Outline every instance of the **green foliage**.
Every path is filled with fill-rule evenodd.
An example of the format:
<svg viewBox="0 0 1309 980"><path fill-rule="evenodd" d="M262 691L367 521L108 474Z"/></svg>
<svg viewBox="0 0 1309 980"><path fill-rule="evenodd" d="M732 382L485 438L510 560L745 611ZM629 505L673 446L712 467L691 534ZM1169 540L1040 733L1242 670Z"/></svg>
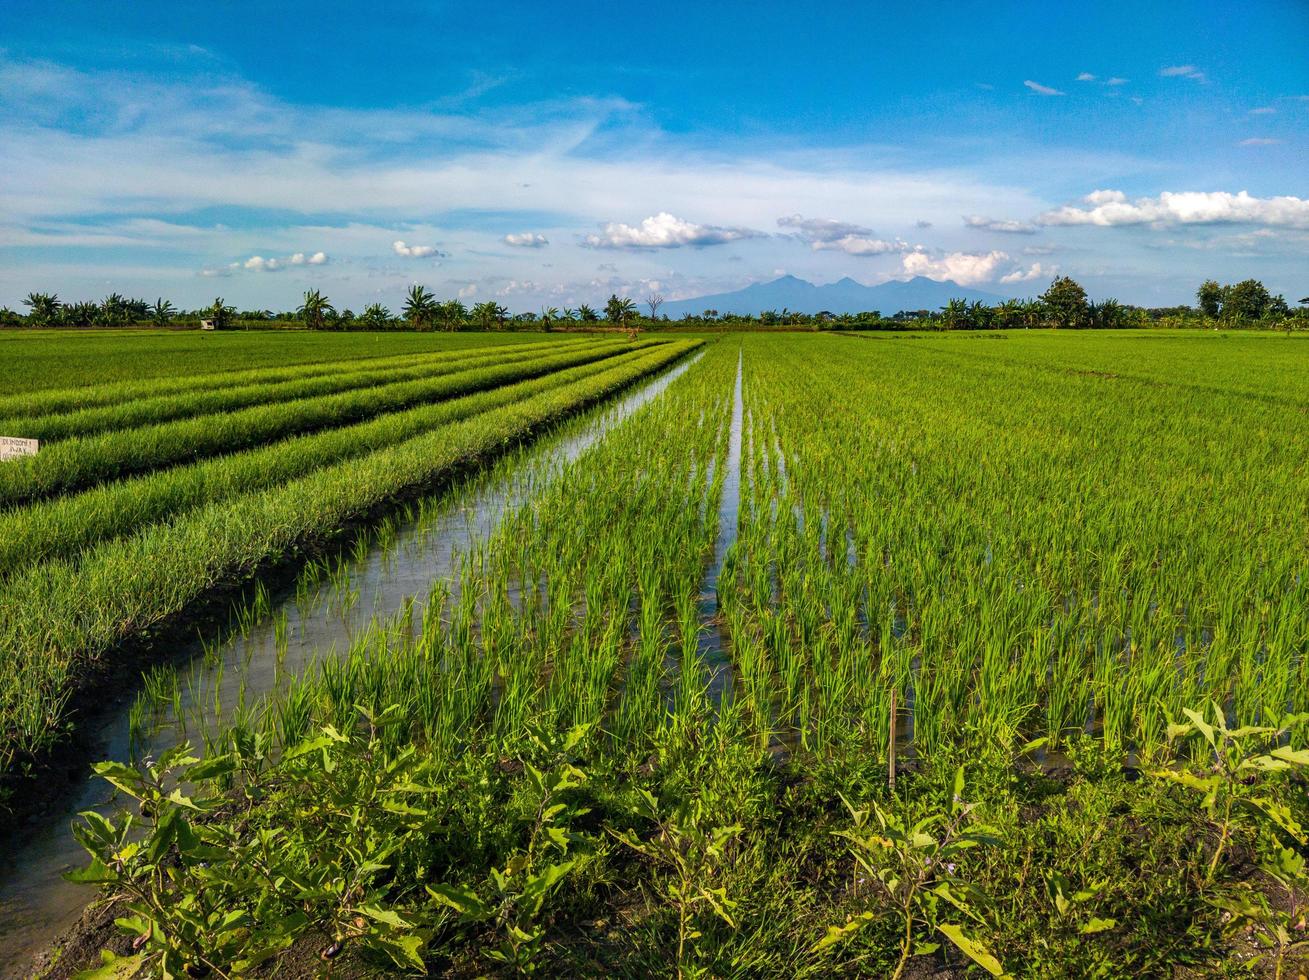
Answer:
<svg viewBox="0 0 1309 980"><path fill-rule="evenodd" d="M678 977L703 975L704 971L697 965L695 947L703 935L702 916L712 915L734 930L737 926L732 914L737 905L719 882L731 855L732 843L744 828L739 824L715 826L698 800L681 803L670 809L662 809L654 795L647 790L638 790L634 802L633 815L651 825L651 830L643 836L629 829L611 831L619 841L643 857L661 871L654 880L662 901L677 916L677 942L675 963Z"/></svg>
<svg viewBox="0 0 1309 980"><path fill-rule="evenodd" d="M1281 774L1309 768L1309 749L1293 749L1284 739L1309 727L1309 714L1291 715L1278 726L1244 726L1229 728L1220 705L1211 702L1209 715L1193 709L1183 709L1188 722L1168 724L1169 740L1200 740L1207 749L1204 757L1210 772L1200 776L1189 770L1157 769L1151 772L1153 777L1170 781L1201 795L1200 805L1220 833L1204 878L1211 883L1234 833L1242 829L1284 837L1292 846L1309 846L1309 836L1290 808L1269 793L1265 782Z"/></svg>
<svg viewBox="0 0 1309 980"><path fill-rule="evenodd" d="M83 555L36 564L3 583L8 600L0 610L0 642L17 655L0 675L0 771L8 771L59 735L64 707L89 661L183 613L220 583L239 583L263 563L273 562L335 534L349 519L369 512L409 490L450 476L470 460L493 456L538 427L594 401L686 353L691 344L660 345L646 357L639 351L600 372L555 376L555 384L508 391L508 397L484 401L443 413L448 424L429 429L434 413L392 419L380 429L391 443L341 461L312 447L301 457L266 454L244 470L238 464L170 473L147 508L166 515L173 507L182 512L176 520L143 524L124 537L108 537ZM491 389L510 381L548 375L624 352L626 345L608 344L536 360L527 369L508 364L387 387L255 409L260 424L243 436L253 444L281 426L300 427L315 411L344 422L337 399L346 398L365 419L381 410ZM212 417L158 428L173 436L156 458L143 457L133 438L104 437L100 445L145 469L200 454L201 446L232 449L244 413L233 413L217 423ZM61 459L91 479L106 474L91 456L59 455L58 445L35 459L39 468L5 470L16 485ZM23 518L24 540L38 549L69 548L79 532L58 522L33 526ZM205 489L216 474L256 483L249 493L240 493L240 483L209 501ZM114 514L103 514L94 502L81 512L93 518L97 534L113 528ZM273 463L286 482L270 481L266 471Z"/></svg>
<svg viewBox="0 0 1309 980"><path fill-rule="evenodd" d="M1056 278L1042 295L1041 300L1050 312L1057 327L1074 328L1087 325L1090 311L1085 290L1068 276Z"/></svg>
<svg viewBox="0 0 1309 980"><path fill-rule="evenodd" d="M967 881L960 869L973 848L1000 844L993 829L975 820L976 805L964 802L964 769L956 771L949 810L934 812L911 823L893 809L874 804L859 809L845 801L852 819L851 829L835 832L845 840L856 867L853 891L857 896L871 890L875 905L837 926L831 926L814 948L818 952L843 942L870 923L889 913L898 920L901 933L898 959L890 977L899 980L911 956L933 954L940 948L932 939L938 932L994 977L1006 975L1000 963L983 942L969 932L986 926L984 895ZM967 932L961 923L945 920L962 916L971 928Z"/></svg>
<svg viewBox="0 0 1309 980"><path fill-rule="evenodd" d="M314 289L305 292L303 301L296 314L303 320L307 328L313 330L321 330L326 328L336 312L332 304L323 296L319 290Z"/></svg>
<svg viewBox="0 0 1309 980"><path fill-rule="evenodd" d="M1263 719L1306 710L1304 496L1292 446L1305 389L1295 344L1275 336L968 334L881 341L791 334L713 343L658 397L621 421L591 419L503 469L504 512L435 576L422 555L354 548L331 572L343 605L362 600L352 577L396 560L398 580L421 569L439 580L392 618L379 606L342 614L352 640L205 735L212 757L241 757L239 769L183 790L192 802L225 801L189 823L195 836L231 835L233 850L272 832L279 849L336 870L319 882L298 857L285 869L318 887L291 953L365 959L372 970L405 969L441 974L808 976L942 972L1084 977L1235 974L1253 952L1268 971L1299 966L1307 810L1300 722L1242 730L1225 717ZM569 381L430 404L366 420L377 443L343 459L346 442L325 439L303 454L270 442L236 468L203 470L226 497L196 505L191 482L141 484L142 527L59 562L35 563L4 586L24 609L12 674L39 697L14 717L37 729L69 676L69 637L98 657L205 593L215 578L295 548L403 491L483 458L674 355L657 350L575 365ZM187 903L216 948L227 940L195 892L174 840L154 904ZM242 628L272 614L280 658L288 627L263 594L239 620ZM485 516L470 491L437 506ZM249 678L235 647L212 658ZM151 683L150 696L165 705L177 685ZM291 914L269 903L269 923Z"/></svg>

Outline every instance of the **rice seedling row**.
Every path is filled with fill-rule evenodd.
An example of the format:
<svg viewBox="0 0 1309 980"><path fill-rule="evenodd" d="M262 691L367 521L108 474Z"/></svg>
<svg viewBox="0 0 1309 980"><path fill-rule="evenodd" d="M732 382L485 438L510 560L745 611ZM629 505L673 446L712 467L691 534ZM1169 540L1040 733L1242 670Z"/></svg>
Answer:
<svg viewBox="0 0 1309 980"><path fill-rule="evenodd" d="M59 493L68 493L110 480L209 456L233 452L292 435L356 422L387 412L483 390L505 383L596 359L615 356L628 348L625 343L611 342L587 346L575 352L545 353L525 361L469 369L434 377L261 406L140 427L131 430L63 440L33 456L11 461L0 470L0 507L11 507Z"/></svg>
<svg viewBox="0 0 1309 980"><path fill-rule="evenodd" d="M568 344L519 345L509 349L474 349L446 354L425 355L417 359L321 373L295 380L261 381L212 390L196 384L184 393L161 395L155 392L113 405L27 418L0 419L0 431L48 443L71 437L131 428L210 413L227 412L253 405L261 405L326 395L367 387L427 378L488 365L515 363L567 348Z"/></svg>
<svg viewBox="0 0 1309 980"><path fill-rule="evenodd" d="M287 365L235 368L170 376L82 385L65 388L48 388L0 396L0 417L19 418L60 414L113 405L144 398L193 392L197 390L214 391L255 383L273 384L325 375L393 366L405 367L434 358L483 354L502 349L500 345L480 345L473 347L380 355L363 352L344 360L323 360ZM523 341L504 348L507 353L519 347L536 347L535 343Z"/></svg>
<svg viewBox="0 0 1309 980"><path fill-rule="evenodd" d="M373 420L274 442L262 447L161 470L93 487L79 494L64 495L0 513L0 581L32 563L54 557L70 557L98 540L122 536L145 524L157 522L204 503L211 503L271 486L302 475L321 466L364 455L427 430L610 369L610 358L559 370L530 380L514 382L510 376L501 387L381 416ZM650 357L651 350L642 348L611 360L615 363L629 363Z"/></svg>
<svg viewBox="0 0 1309 980"><path fill-rule="evenodd" d="M203 732L203 762L177 752L102 773L144 803L134 816L175 862L162 869L125 843L128 823L89 815L79 837L95 858L82 878L135 894L140 963L181 968L201 948L230 965L289 950L377 969L479 974L500 970L591 975L905 975L917 956L945 975L1170 976L1179 962L1221 974L1247 962L1296 963L1296 921L1306 912L1309 737L1309 472L1296 438L1301 418L1276 381L1297 371L1298 348L1254 338L1233 349L1266 371L1266 378L1218 371L1194 384L1185 357L1104 337L1011 340L1007 351L969 356L965 340L872 342L832 336L748 336L715 343L661 395L532 491L416 603L355 633L343 655L326 657ZM9 583L26 596L79 596L30 622L7 621L26 689L57 699L75 663L121 645L120 623L145 624L187 601L166 595L173 581L205 582L217 541L228 573L295 546L308 526L334 527L379 486L406 486L542 420L569 388L541 392L257 493L190 510L68 562L39 563ZM186 700L156 677L149 702L164 712ZM176 780L205 787L181 805L165 797ZM337 599L348 612L359 594L343 569ZM220 928L234 909L258 909L240 930ZM18 704L10 716L37 729L37 716ZM267 881L307 882L290 898ZM256 596L250 621L272 613Z"/></svg>
<svg viewBox="0 0 1309 980"><path fill-rule="evenodd" d="M281 485L197 508L165 523L147 526L130 536L91 547L74 561L52 560L31 567L6 583L0 619L0 643L9 655L0 687L0 729L4 729L4 771L11 772L15 760L42 749L62 728L64 706L89 662L129 640L138 640L215 589L245 579L262 566L301 551L399 496L450 478L462 468L494 455L561 415L586 405L687 352L686 342L656 346L651 355L420 434L359 458L327 466Z"/></svg>

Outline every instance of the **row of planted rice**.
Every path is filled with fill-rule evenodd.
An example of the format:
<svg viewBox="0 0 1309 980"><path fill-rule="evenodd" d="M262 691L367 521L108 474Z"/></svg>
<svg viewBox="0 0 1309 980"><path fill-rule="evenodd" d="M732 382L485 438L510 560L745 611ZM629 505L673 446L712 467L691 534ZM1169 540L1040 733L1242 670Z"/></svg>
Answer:
<svg viewBox="0 0 1309 980"><path fill-rule="evenodd" d="M399 498L434 486L540 428L683 355L692 344L637 344L587 340L526 344L491 350L470 349L368 362L364 371L347 364L328 364L317 374L254 371L214 389L160 395L158 382L118 385L109 404L103 392L90 396L95 406L77 408L77 391L43 392L6 401L11 434L47 439L37 455L0 464L4 560L0 612L0 647L6 651L0 685L0 763L8 778L66 733L66 707L98 659L185 614L214 590L243 582L260 568L329 539L349 523Z"/></svg>

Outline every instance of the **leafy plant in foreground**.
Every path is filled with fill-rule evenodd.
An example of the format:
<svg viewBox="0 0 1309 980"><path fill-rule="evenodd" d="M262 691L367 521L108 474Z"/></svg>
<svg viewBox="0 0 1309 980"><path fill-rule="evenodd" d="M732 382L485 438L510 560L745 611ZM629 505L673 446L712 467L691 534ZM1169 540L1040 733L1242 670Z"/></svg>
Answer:
<svg viewBox="0 0 1309 980"><path fill-rule="evenodd" d="M637 791L634 814L655 824L655 834L643 839L630 830L610 830L618 840L663 870L666 876L655 880L662 897L676 911L678 923L677 977L700 976L704 971L688 959L687 943L701 939L703 930L696 922L702 911L707 911L734 930L737 924L731 915L737 903L729 898L724 887L714 885L727 861L729 845L744 830L740 824L712 826L699 800L681 804L670 812L662 811L658 799L645 789Z"/></svg>
<svg viewBox="0 0 1309 980"><path fill-rule="evenodd" d="M1211 703L1210 719L1201 711L1183 710L1190 722L1169 724L1168 734L1170 741L1200 737L1207 749L1208 770L1160 769L1150 774L1202 794L1201 807L1219 835L1203 881L1205 901L1222 913L1227 933L1252 943L1258 951L1255 960L1272 959L1274 977L1281 980L1288 958L1309 948L1306 921L1309 911L1303 899L1309 881L1304 853L1309 836L1285 799L1279 798L1273 780L1290 772L1309 770L1309 749L1295 749L1286 744L1287 736L1309 723L1309 714L1288 715L1278 726L1242 726L1230 729L1219 705ZM1238 833L1251 838L1258 868L1281 888L1285 901L1275 906L1266 891L1250 880L1213 886L1222 857Z"/></svg>
<svg viewBox="0 0 1309 980"><path fill-rule="evenodd" d="M429 894L440 905L456 910L465 924L489 924L500 941L486 955L520 973L534 973L538 965L546 930L539 920L545 900L567 876L590 857L590 839L569 830L569 823L590 811L566 801L565 794L586 782L586 774L566 759L589 730L589 726L578 726L566 735L557 746L541 732L534 733L537 744L557 755L556 765L543 772L528 763L523 763L535 804L534 815L525 847L512 854L501 867L491 867L487 880L478 887L443 884L425 886Z"/></svg>
<svg viewBox="0 0 1309 980"><path fill-rule="evenodd" d="M963 802L964 769L957 769L949 812L935 812L911 824L901 814L872 803L868 808L856 808L843 799L853 818L853 828L835 833L849 842L847 847L856 864L856 893L872 881L884 908L866 910L841 925L828 927L826 936L812 948L822 952L851 937L887 911L899 917L902 930L898 960L890 977L899 980L912 956L936 953L941 944L915 936L941 934L993 976L1006 976L1001 964L982 942L968 935L959 923L943 921L942 911L950 909L983 926L986 921L976 908L984 902L984 895L960 876L957 861L968 849L999 843L991 829L972 820L976 805Z"/></svg>
<svg viewBox="0 0 1309 980"><path fill-rule="evenodd" d="M117 822L89 811L74 831L92 858L89 867L69 874L70 880L100 885L125 908L115 924L133 938L134 968L165 976L240 976L283 953L298 941L321 935L322 958L330 962L348 945L357 945L401 968L423 969L422 952L440 922L405 910L395 882L427 841L445 829L445 815L436 787L437 763L410 746L392 754L383 748L383 730L394 721L394 713L361 711L368 725L360 734L344 733L329 725L285 754L279 764L261 773L262 809L242 812L228 795L203 798L185 795L184 787L225 781L251 768L247 753L259 758L267 746L253 745L199 762L184 744L137 768L114 763L98 764L97 773L136 801L136 810ZM126 961L113 963L114 976L131 976Z"/></svg>
<svg viewBox="0 0 1309 980"><path fill-rule="evenodd" d="M1152 777L1168 780L1202 795L1201 806L1220 834L1206 872L1205 883L1210 884L1235 830L1245 828L1258 833L1282 833L1302 847L1309 843L1309 838L1286 804L1275 797L1265 783L1268 775L1309 768L1309 749L1295 749L1281 743L1293 730L1302 729L1309 721L1309 713L1289 716L1278 726L1244 726L1229 729L1221 708L1212 702L1212 720L1207 720L1201 712L1184 708L1188 723L1172 723L1167 727L1170 742L1199 735L1207 746L1208 775L1200 775L1186 768L1151 770Z"/></svg>

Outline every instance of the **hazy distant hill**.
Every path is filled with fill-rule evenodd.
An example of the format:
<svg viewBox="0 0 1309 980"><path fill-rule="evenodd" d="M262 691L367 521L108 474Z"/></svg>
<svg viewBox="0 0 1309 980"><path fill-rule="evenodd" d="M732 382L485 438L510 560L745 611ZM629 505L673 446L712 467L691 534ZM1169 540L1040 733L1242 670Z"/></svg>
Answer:
<svg viewBox="0 0 1309 980"><path fill-rule="evenodd" d="M675 319L688 314L699 314L710 308L720 313L757 314L765 310L788 310L812 314L820 312L845 313L878 310L887 316L902 310L938 309L953 298L992 303L1003 301L1006 297L964 287L952 282L938 282L921 276L904 281L890 281L873 286L865 286L848 277L822 287L790 275L769 282L753 284L738 291L667 302L660 311Z"/></svg>

